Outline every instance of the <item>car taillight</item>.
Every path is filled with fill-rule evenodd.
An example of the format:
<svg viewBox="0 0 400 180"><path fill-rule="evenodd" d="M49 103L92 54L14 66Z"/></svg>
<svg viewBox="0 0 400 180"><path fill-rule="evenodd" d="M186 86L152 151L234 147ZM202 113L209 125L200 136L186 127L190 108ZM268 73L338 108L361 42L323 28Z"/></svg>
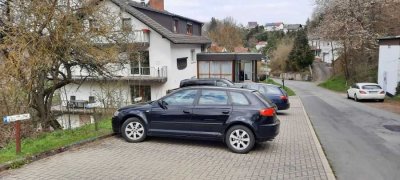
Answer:
<svg viewBox="0 0 400 180"><path fill-rule="evenodd" d="M271 107L272 108L268 108L260 110L260 114L261 116L272 117L275 115L275 109Z"/></svg>
<svg viewBox="0 0 400 180"><path fill-rule="evenodd" d="M280 96L280 99L283 100L288 100L287 96Z"/></svg>
<svg viewBox="0 0 400 180"><path fill-rule="evenodd" d="M360 94L368 94L364 91L360 90L360 92L359 90Z"/></svg>
<svg viewBox="0 0 400 180"><path fill-rule="evenodd" d="M381 91L380 94L385 94L385 91Z"/></svg>

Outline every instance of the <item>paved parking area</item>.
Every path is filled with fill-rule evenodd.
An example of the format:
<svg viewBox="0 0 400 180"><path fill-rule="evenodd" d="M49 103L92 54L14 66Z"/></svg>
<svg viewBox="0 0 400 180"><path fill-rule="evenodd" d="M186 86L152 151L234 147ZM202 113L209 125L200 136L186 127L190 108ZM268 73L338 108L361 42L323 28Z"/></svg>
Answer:
<svg viewBox="0 0 400 180"><path fill-rule="evenodd" d="M0 174L0 179L132 179L333 179L332 172L323 153L320 145L316 140L315 134L304 112L300 99L296 97L291 97L292 108L279 115L281 122L281 131L275 141L258 144L255 149L248 154L232 154L225 145L219 142L198 141L163 138L150 138L142 143L134 144L126 143L121 137L113 137L76 149L62 153L58 155L34 162L19 169L6 171Z"/></svg>

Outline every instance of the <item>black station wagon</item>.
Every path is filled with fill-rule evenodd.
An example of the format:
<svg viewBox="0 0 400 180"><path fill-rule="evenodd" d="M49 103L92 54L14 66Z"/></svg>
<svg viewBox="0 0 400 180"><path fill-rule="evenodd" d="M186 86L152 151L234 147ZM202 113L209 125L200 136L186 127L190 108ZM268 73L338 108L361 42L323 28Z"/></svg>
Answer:
<svg viewBox="0 0 400 180"><path fill-rule="evenodd" d="M142 141L148 136L156 136L190 138L208 140L219 140L225 142L231 151L238 153L247 153L253 148L255 143L274 139L279 133L280 122L276 115L273 104L256 90L243 89L237 88L213 87L196 86L179 89L168 95L156 101L128 106L120 109L116 111L112 120L113 131L120 134L129 142L137 143Z"/></svg>

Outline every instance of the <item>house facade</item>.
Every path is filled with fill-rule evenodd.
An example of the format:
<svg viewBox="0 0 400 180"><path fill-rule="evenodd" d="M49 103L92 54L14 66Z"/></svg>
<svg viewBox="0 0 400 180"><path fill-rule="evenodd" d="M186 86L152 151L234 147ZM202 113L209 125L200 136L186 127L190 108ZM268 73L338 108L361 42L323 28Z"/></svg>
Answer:
<svg viewBox="0 0 400 180"><path fill-rule="evenodd" d="M336 60L340 56L339 51L341 46L340 45L340 44L334 41L321 40L320 38L310 38L309 36L309 44L314 54L316 59L322 61L322 62L331 63Z"/></svg>
<svg viewBox="0 0 400 180"><path fill-rule="evenodd" d="M124 29L130 31L132 35L132 41L139 50L136 56L132 56L122 53L120 57L129 58L129 63L121 65L110 65L114 76L111 78L104 78L94 77L78 69L73 72L76 83L71 83L60 90L61 98L65 106L69 102L75 102L98 103L103 107L119 107L137 102L153 100L157 99L165 95L167 90L177 88L181 80L190 78L197 77L197 54L203 52L211 42L208 38L204 37L201 30L203 23L195 20L171 13L165 10L163 0L149 0L148 3L129 0L108 0L102 2L111 13L119 15L119 19L121 26L116 28ZM83 84L79 81L83 79Z"/></svg>
<svg viewBox="0 0 400 180"><path fill-rule="evenodd" d="M284 29L284 23L282 22L277 22L273 23L267 23L265 26L265 30L270 32L271 31L283 31Z"/></svg>
<svg viewBox="0 0 400 180"><path fill-rule="evenodd" d="M393 37L387 37L379 39L379 57L378 78L378 82L386 92L390 95L395 95L397 86L400 81L400 36Z"/></svg>

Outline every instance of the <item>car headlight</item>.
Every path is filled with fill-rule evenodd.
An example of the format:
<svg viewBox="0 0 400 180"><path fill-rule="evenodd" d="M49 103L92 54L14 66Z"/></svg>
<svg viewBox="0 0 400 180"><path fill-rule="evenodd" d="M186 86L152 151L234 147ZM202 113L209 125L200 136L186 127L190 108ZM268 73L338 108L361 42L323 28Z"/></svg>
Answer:
<svg viewBox="0 0 400 180"><path fill-rule="evenodd" d="M118 111L114 112L114 116L118 116L120 112L117 110Z"/></svg>

